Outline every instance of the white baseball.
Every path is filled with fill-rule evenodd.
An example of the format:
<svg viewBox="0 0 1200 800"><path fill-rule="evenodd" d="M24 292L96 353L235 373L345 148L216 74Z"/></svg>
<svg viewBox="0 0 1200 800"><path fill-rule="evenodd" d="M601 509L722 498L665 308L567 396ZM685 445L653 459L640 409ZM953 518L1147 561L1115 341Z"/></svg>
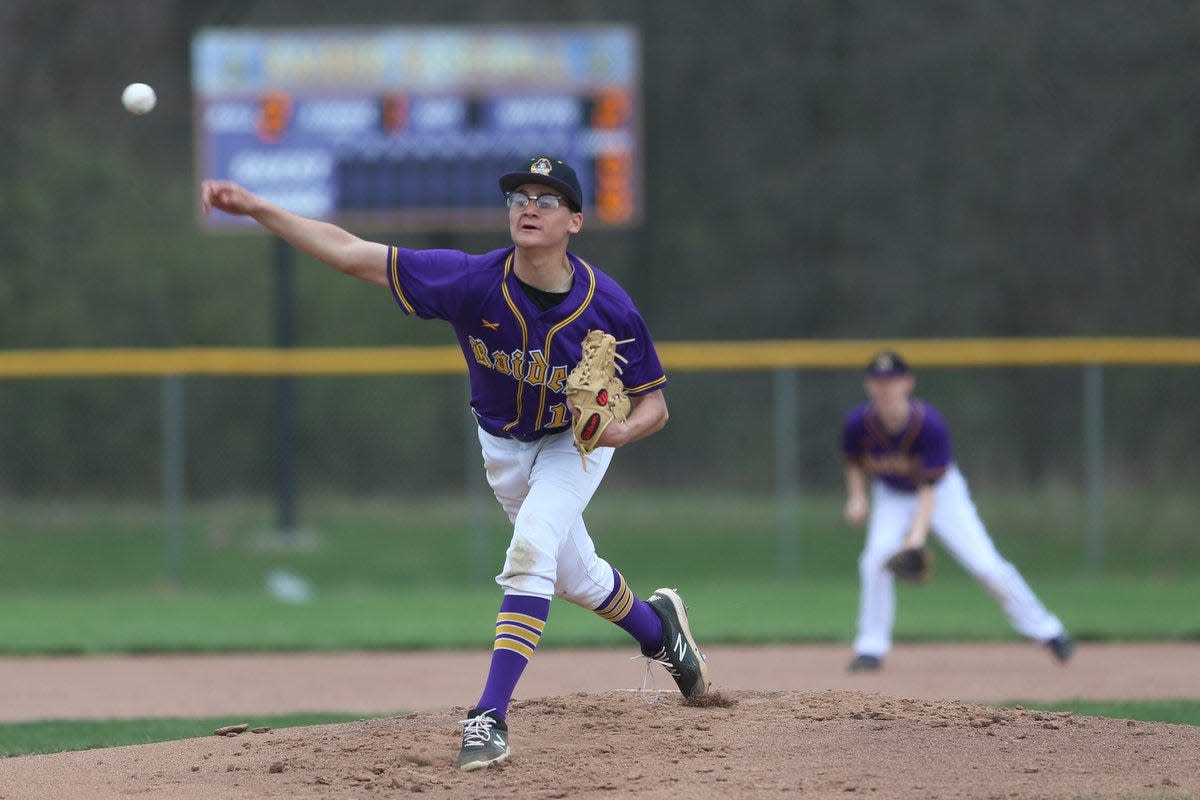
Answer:
<svg viewBox="0 0 1200 800"><path fill-rule="evenodd" d="M139 115L149 113L156 105L156 95L152 87L143 83L134 83L127 86L122 93L122 103L128 112Z"/></svg>

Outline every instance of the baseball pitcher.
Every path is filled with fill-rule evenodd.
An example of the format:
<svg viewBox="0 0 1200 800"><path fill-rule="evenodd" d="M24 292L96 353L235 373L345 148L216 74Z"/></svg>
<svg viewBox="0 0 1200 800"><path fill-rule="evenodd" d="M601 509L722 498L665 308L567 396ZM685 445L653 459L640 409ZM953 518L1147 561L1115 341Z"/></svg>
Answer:
<svg viewBox="0 0 1200 800"><path fill-rule="evenodd" d="M647 326L628 294L609 276L568 250L569 240L584 227L583 193L574 168L552 156L538 154L499 177L499 197L506 201L512 246L479 255L450 250L413 250L363 240L332 224L297 216L230 182L207 181L202 184L202 207L246 216L336 270L387 289L404 314L449 322L468 366L471 400L487 479L514 528L503 568L496 580L504 592L496 620L491 665L479 700L466 717L457 768L472 770L503 762L511 752L506 714L514 690L546 627L552 597L558 595L625 629L639 644L643 655L664 665L686 698L699 697L709 688L706 660L694 640L683 601L675 590L660 587L645 602L632 591L618 571L598 555L582 515L611 463L615 449L650 436L667 423L666 378Z"/></svg>

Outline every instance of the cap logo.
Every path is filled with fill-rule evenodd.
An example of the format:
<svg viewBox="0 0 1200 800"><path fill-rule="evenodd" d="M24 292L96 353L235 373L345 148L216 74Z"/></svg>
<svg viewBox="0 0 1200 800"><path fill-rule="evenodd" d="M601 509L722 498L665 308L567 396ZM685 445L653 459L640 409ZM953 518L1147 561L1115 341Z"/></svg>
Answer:
<svg viewBox="0 0 1200 800"><path fill-rule="evenodd" d="M530 172L539 174L544 176L548 176L552 169L550 160L542 156L532 163L530 167Z"/></svg>
<svg viewBox="0 0 1200 800"><path fill-rule="evenodd" d="M892 370L894 365L893 360L890 355L885 354L877 357L875 364L875 370L882 372L888 372Z"/></svg>

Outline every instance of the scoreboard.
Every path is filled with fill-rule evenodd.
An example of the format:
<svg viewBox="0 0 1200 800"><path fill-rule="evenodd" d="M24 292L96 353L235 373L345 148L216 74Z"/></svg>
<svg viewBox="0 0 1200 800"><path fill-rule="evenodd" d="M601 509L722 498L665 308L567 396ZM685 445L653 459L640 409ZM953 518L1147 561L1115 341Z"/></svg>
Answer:
<svg viewBox="0 0 1200 800"><path fill-rule="evenodd" d="M231 179L295 212L359 229L445 231L507 229L498 177L534 155L553 155L575 166L582 185L588 226L617 227L637 225L642 218L640 48L636 32L625 26L477 26L358 29L204 29L192 41L192 78L195 106L196 168L200 178ZM243 230L252 223L215 211L200 218L202 226L219 231Z"/></svg>

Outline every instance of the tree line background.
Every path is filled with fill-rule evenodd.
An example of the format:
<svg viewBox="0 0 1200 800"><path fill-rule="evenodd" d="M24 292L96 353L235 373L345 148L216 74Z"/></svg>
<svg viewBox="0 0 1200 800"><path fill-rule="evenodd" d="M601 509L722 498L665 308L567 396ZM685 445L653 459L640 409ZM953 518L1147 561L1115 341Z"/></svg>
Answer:
<svg viewBox="0 0 1200 800"><path fill-rule="evenodd" d="M272 240L260 235L213 236L199 232L189 65L190 39L201 27L620 22L636 26L642 41L646 220L637 231L584 231L572 247L628 287L659 340L1199 335L1200 173L1200 17L1193 2L1106 0L757 0L736 4L702 0L564 0L548 6L509 0L365 1L8 0L0 9L0 349L272 345ZM297 463L302 487L359 492L424 491L462 482L468 427L462 378L314 378L297 384ZM0 381L0 495L153 494L160 489L160 391L153 379ZM946 412L968 472L1001 484L1079 480L1080 374L1078 368L921 371L919 391ZM771 375L748 373L672 374L672 422L664 433L623 453L613 481L651 485L771 487ZM1105 372L1106 468L1112 481L1195 483L1198 381L1191 368L1121 368ZM265 491L272 485L274 395L270 380L196 378L186 382L188 490L199 495ZM296 345L327 347L450 342L448 327L403 318L385 292L340 276L297 258ZM801 478L808 484L837 485L837 426L846 407L862 398L857 374L813 371L800 375ZM135 80L157 87L160 107L134 119L119 106L120 88ZM500 226L493 234L455 235L449 243L477 253L508 242ZM445 234L370 236L415 247L446 244Z"/></svg>

